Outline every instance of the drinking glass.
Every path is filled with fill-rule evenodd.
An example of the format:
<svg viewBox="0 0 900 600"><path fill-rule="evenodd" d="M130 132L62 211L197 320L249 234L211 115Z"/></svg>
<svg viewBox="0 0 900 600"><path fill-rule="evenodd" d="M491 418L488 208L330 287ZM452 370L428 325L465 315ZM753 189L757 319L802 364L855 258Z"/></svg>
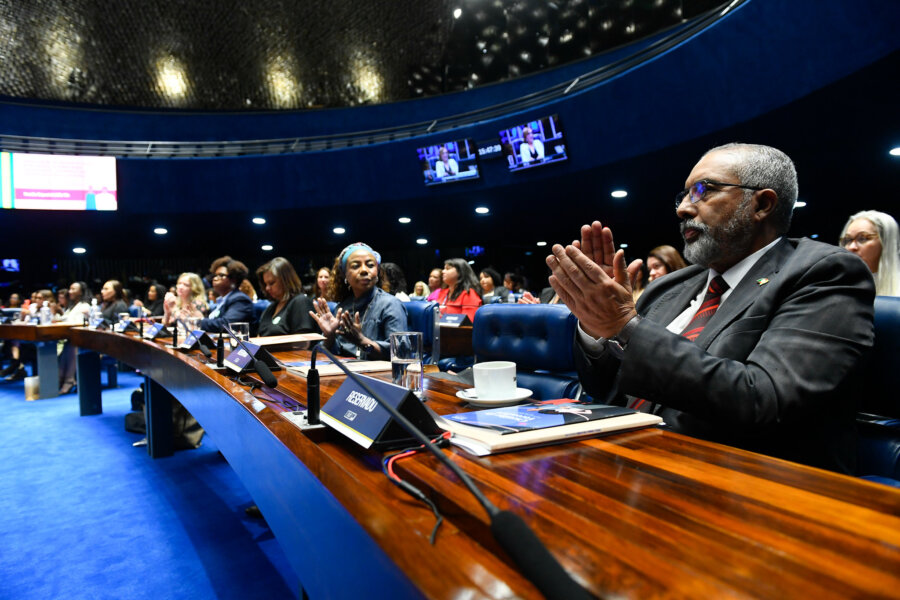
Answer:
<svg viewBox="0 0 900 600"><path fill-rule="evenodd" d="M422 372L423 340L421 332L398 332L390 335L391 349L392 379L394 384L404 387L421 397L423 390Z"/></svg>

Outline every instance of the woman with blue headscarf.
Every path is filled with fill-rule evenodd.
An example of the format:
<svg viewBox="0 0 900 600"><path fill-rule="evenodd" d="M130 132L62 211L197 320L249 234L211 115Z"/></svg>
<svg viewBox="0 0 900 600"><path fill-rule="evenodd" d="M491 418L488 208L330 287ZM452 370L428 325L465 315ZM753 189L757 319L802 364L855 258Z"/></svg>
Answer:
<svg viewBox="0 0 900 600"><path fill-rule="evenodd" d="M406 310L397 298L381 289L379 282L379 268L382 256L366 244L358 242L346 247L338 256L332 269L330 288L332 298L338 303L333 314L324 298L319 298L314 302L315 310L310 312L326 338L324 345L339 355L375 360L390 360L390 334L408 330Z"/></svg>

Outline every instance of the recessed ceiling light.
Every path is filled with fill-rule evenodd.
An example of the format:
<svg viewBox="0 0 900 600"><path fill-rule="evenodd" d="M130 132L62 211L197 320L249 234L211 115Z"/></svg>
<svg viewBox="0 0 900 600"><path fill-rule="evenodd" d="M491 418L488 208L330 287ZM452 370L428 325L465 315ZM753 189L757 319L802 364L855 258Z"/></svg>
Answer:
<svg viewBox="0 0 900 600"><path fill-rule="evenodd" d="M266 219L261 217L254 217L252 220L253 223L257 225L262 225L266 223Z"/></svg>
<svg viewBox="0 0 900 600"><path fill-rule="evenodd" d="M470 260L468 261L467 261L469 265L471 265L475 264L475 261L474 260Z"/></svg>
<svg viewBox="0 0 900 600"><path fill-rule="evenodd" d="M400 217L399 219L398 217L398 222L403 224L407 224L411 223L411 219L408 217Z"/></svg>
<svg viewBox="0 0 900 600"><path fill-rule="evenodd" d="M890 155L895 156L900 156L900 147L893 147L889 152Z"/></svg>
<svg viewBox="0 0 900 600"><path fill-rule="evenodd" d="M265 244L261 246L261 249L264 251L271 251L273 250L273 246L270 244Z"/></svg>
<svg viewBox="0 0 900 600"><path fill-rule="evenodd" d="M623 198L627 197L628 193L626 190L624 190L619 189L611 192L611 196L614 198Z"/></svg>
<svg viewBox="0 0 900 600"><path fill-rule="evenodd" d="M462 13L462 11L460 8L456 8L453 12L453 16L455 19L459 19Z"/></svg>
<svg viewBox="0 0 900 600"><path fill-rule="evenodd" d="M801 208L807 206L807 204L805 201L801 201L797 200L796 202L795 200L794 208Z"/></svg>
<svg viewBox="0 0 900 600"><path fill-rule="evenodd" d="M487 214L490 212L489 208L481 206L475 208L475 212L479 214Z"/></svg>
<svg viewBox="0 0 900 600"><path fill-rule="evenodd" d="M424 245L428 243L428 240L425 238L418 238L416 241L416 243L420 245Z"/></svg>
<svg viewBox="0 0 900 600"><path fill-rule="evenodd" d="M83 247L74 247L72 250L73 253L78 254L84 254L87 250Z"/></svg>
<svg viewBox="0 0 900 600"><path fill-rule="evenodd" d="M158 227L153 230L155 234L160 235L165 235L169 232L166 228L160 227Z"/></svg>
<svg viewBox="0 0 900 600"><path fill-rule="evenodd" d="M819 238L819 234L811 234L809 237L812 239L817 239Z"/></svg>
<svg viewBox="0 0 900 600"><path fill-rule="evenodd" d="M545 241L539 241L535 244L539 247L543 247L547 245L547 242Z"/></svg>
<svg viewBox="0 0 900 600"><path fill-rule="evenodd" d="M628 248L628 243L622 243L618 246L623 249L625 248Z"/></svg>
<svg viewBox="0 0 900 600"><path fill-rule="evenodd" d="M336 227L333 229L333 233L340 235L344 234L346 232L345 228L341 227Z"/></svg>

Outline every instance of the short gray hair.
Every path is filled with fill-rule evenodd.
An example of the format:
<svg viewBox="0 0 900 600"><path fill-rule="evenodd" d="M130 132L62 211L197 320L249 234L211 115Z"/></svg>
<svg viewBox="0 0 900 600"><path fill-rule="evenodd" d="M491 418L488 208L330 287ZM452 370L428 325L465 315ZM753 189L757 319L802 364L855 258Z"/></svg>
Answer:
<svg viewBox="0 0 900 600"><path fill-rule="evenodd" d="M779 235L785 235L790 227L794 204L798 195L798 182L796 170L792 160L783 152L770 146L740 143L731 143L708 150L704 156L717 152L729 152L737 154L738 158L733 173L743 185L775 190L778 201L771 217ZM751 193L748 189L747 196Z"/></svg>

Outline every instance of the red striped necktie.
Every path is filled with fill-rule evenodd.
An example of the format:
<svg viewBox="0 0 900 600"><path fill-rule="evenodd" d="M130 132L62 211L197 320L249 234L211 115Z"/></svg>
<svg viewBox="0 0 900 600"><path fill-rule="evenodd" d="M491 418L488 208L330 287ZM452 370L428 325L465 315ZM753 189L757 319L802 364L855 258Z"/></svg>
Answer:
<svg viewBox="0 0 900 600"><path fill-rule="evenodd" d="M729 287L726 281L719 275L712 279L708 287L701 305L698 311L693 317L681 335L693 341L698 337L706 325L715 313L721 303L721 297Z"/></svg>

